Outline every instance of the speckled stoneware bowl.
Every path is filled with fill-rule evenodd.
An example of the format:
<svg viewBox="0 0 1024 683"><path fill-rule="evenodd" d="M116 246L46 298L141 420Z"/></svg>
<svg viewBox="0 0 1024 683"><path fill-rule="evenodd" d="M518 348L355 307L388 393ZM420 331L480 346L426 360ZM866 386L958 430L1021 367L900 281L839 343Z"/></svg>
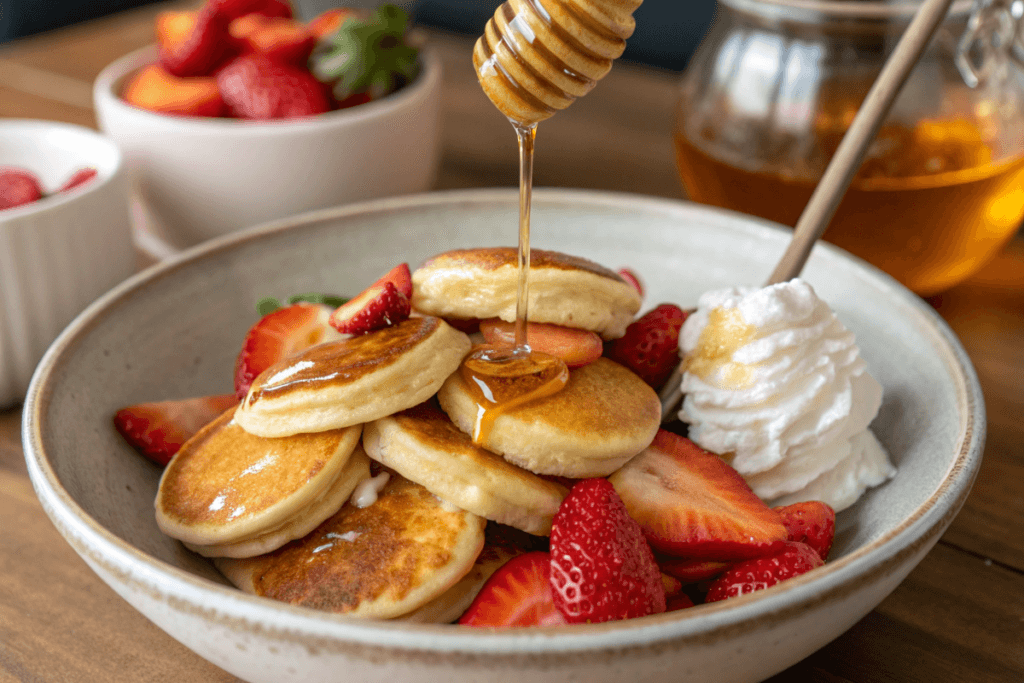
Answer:
<svg viewBox="0 0 1024 683"><path fill-rule="evenodd" d="M424 195L323 211L212 242L153 268L112 291L81 315L52 346L36 373L25 406L24 441L30 474L46 511L71 545L110 586L160 627L210 661L249 681L476 681L756 681L784 669L842 633L886 597L930 549L962 505L979 466L985 430L982 398L974 371L956 338L930 308L892 279L830 247L818 247L804 274L857 337L871 370L885 388L884 403L873 428L899 468L897 477L839 515L834 557L826 566L759 594L664 615L600 625L490 632L459 627L369 623L288 606L235 591L206 561L157 531L152 508L160 470L124 445L110 423L114 410L131 403L225 392L231 389L233 363L244 332L256 320L253 304L260 296L312 291L357 292L399 261L417 262L449 248L515 243L517 193L503 190ZM734 284L755 284L766 278L787 241L787 232L750 218L684 203L629 196L566 191L539 191L534 202L534 246L576 253L613 267L628 265L640 272L648 286L647 302L673 301L691 306L703 290Z"/></svg>

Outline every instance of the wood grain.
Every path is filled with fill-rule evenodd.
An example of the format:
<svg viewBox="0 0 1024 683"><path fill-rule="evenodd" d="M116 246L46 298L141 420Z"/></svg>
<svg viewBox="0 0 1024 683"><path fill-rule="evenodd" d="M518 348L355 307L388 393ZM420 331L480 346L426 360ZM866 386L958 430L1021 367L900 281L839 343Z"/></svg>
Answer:
<svg viewBox="0 0 1024 683"><path fill-rule="evenodd" d="M1024 418L1024 240L1017 238L975 278L930 301L960 337L977 370L985 395L989 429L981 471L965 506L933 551L881 605L836 641L770 681L774 683L1024 682ZM100 581L61 538L42 511L28 482L19 435L21 410L0 411L0 682L235 681L233 677L200 659L140 616ZM675 74L620 64L591 94L540 127L536 184L638 192L669 197L683 197L676 174L670 137L678 96ZM97 73L110 61L152 40L152 16L169 5L159 5L0 46L0 116L47 118L94 126L95 119L83 97ZM441 189L516 184L516 149L510 127L480 92L469 62L471 39L434 31L429 35L444 64ZM42 72L50 77L25 79Z"/></svg>

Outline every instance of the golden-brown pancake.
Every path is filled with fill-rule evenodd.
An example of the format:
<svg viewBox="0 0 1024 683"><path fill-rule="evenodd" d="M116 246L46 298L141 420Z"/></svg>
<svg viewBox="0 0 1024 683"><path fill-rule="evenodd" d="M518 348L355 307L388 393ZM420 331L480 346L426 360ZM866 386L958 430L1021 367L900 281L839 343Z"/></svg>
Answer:
<svg viewBox="0 0 1024 683"><path fill-rule="evenodd" d="M334 513L344 501L337 502L332 510L324 501L335 502L338 496L328 496L359 442L361 426L326 432L271 439L253 436L236 425L233 408L206 426L182 446L163 473L155 502L157 523L165 533L193 546L223 545L254 538L276 529L287 530L289 520L298 519L314 510L321 516L312 526ZM280 538L280 544L298 536ZM301 532L301 525L292 531Z"/></svg>
<svg viewBox="0 0 1024 683"><path fill-rule="evenodd" d="M222 573L241 590L303 607L367 618L390 618L411 612L443 594L471 570L484 542L484 519L445 503L419 485L394 475L373 504L361 509L348 504L304 538L290 543L271 553L247 559L218 558L215 563Z"/></svg>
<svg viewBox="0 0 1024 683"><path fill-rule="evenodd" d="M657 393L632 372L605 357L590 364L570 371L567 384L557 393L510 409L496 417L487 433L481 435L480 443L489 450L502 455L506 460L535 473L576 478L607 476L651 443L659 427L661 411ZM453 373L438 393L439 402L454 424L468 434L475 434L481 411L462 374Z"/></svg>
<svg viewBox="0 0 1024 683"><path fill-rule="evenodd" d="M396 618L395 620L416 623L451 623L457 620L469 607L485 583L500 567L513 558L530 550L533 546L528 539L519 539L508 533L518 531L499 524L487 523L484 546L470 571L461 579L444 593L416 610Z"/></svg>
<svg viewBox="0 0 1024 683"><path fill-rule="evenodd" d="M428 402L364 425L363 443L370 457L425 487L440 498L474 514L535 534L550 535L552 519L569 490L505 461L502 457L473 444L472 439L457 428L443 412Z"/></svg>
<svg viewBox="0 0 1024 683"><path fill-rule="evenodd" d="M528 305L530 322L549 323L597 332L605 339L620 338L642 304L639 293L620 276L612 271L588 260L552 251L531 250L530 283ZM518 287L518 251L510 246L449 251L433 257L413 273L413 308L423 313L452 318L499 318L508 322L515 322Z"/></svg>
<svg viewBox="0 0 1024 683"><path fill-rule="evenodd" d="M351 455L332 486L310 505L278 526L251 537L230 543L201 546L185 543L188 548L206 557L231 557L238 558L251 557L271 552L291 540L303 537L336 512L349 500L358 484L370 477L370 460L360 444Z"/></svg>
<svg viewBox="0 0 1024 683"><path fill-rule="evenodd" d="M258 376L237 411L235 420L247 431L260 436L285 436L293 434L324 431L367 422L413 406L432 396L451 372L456 370L470 347L469 338L437 317L415 317L386 328L340 341L318 345L269 368Z"/></svg>

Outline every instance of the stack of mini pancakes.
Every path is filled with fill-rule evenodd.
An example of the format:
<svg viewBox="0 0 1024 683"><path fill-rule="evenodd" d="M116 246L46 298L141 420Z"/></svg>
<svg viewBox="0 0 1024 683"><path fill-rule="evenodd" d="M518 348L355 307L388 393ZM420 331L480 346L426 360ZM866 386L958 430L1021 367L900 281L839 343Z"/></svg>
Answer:
<svg viewBox="0 0 1024 683"><path fill-rule="evenodd" d="M630 371L605 358L572 370L563 390L498 414L481 444L470 438L480 409L458 368L473 346L469 337L442 319L515 319L518 255L510 247L453 251L435 257L414 273L413 317L381 330L316 346L274 365L257 377L243 402L214 421L184 445L165 470L156 499L157 520L162 530L196 552L213 558L224 575L242 590L295 604L360 617L445 622L457 619L489 576L511 557L536 547L532 539L549 535L554 514L567 493L564 479L607 476L650 444L660 423L660 404L654 391ZM637 291L616 274L590 261L537 249L531 253L530 320L595 331L607 340L621 336L641 305Z"/></svg>

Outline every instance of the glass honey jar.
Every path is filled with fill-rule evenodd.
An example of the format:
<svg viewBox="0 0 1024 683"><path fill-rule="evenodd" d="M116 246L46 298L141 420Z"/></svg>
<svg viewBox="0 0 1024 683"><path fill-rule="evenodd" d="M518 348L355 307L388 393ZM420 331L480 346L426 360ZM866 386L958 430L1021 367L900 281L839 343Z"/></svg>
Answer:
<svg viewBox="0 0 1024 683"><path fill-rule="evenodd" d="M1024 0L960 0L952 9L901 93L826 232L825 239L878 266L921 295L937 294L974 273L1019 229L1024 210ZM882 2L867 0L720 0L716 21L685 72L674 137L679 173L688 195L696 201L761 216L792 227L880 69L919 6L921 1Z"/></svg>

